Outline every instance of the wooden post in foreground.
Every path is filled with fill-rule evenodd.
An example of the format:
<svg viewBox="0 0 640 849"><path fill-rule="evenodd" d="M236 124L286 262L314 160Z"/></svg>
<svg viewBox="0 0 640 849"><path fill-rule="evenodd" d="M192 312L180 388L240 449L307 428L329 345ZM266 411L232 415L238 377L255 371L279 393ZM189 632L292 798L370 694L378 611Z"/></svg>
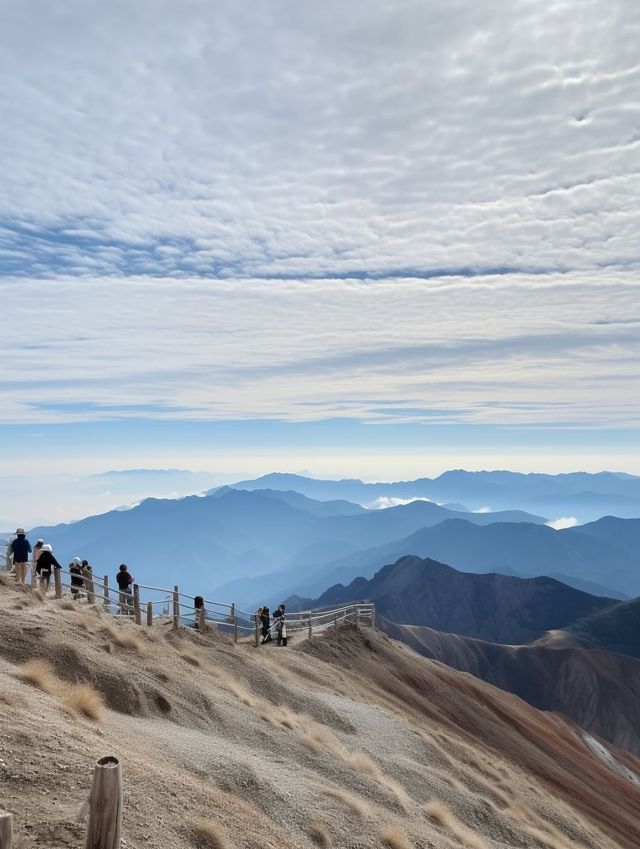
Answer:
<svg viewBox="0 0 640 849"><path fill-rule="evenodd" d="M136 625L141 625L142 623L141 617L140 598L139 585L134 584L133 591L134 613L134 620Z"/></svg>
<svg viewBox="0 0 640 849"><path fill-rule="evenodd" d="M259 648L259 636L260 630L259 632L260 624L259 619L257 614L255 614L255 646Z"/></svg>
<svg viewBox="0 0 640 849"><path fill-rule="evenodd" d="M234 620L234 643L237 643L238 639L238 619L237 615L234 614L233 618Z"/></svg>
<svg viewBox="0 0 640 849"><path fill-rule="evenodd" d="M121 845L122 797L122 782L121 765L115 757L108 756L100 759L95 766L92 788L90 798L90 807L88 828L85 849L120 849Z"/></svg>
<svg viewBox="0 0 640 849"><path fill-rule="evenodd" d="M109 601L109 580L107 574L104 577L104 587L103 591L104 605L105 609L108 611L110 606Z"/></svg>
<svg viewBox="0 0 640 849"><path fill-rule="evenodd" d="M0 849L11 849L12 845L12 815L0 809Z"/></svg>
<svg viewBox="0 0 640 849"><path fill-rule="evenodd" d="M146 624L151 627L153 623L153 606L151 601L148 601L146 609Z"/></svg>
<svg viewBox="0 0 640 849"><path fill-rule="evenodd" d="M62 599L62 589L61 572L59 568L54 568L54 591L56 599Z"/></svg>
<svg viewBox="0 0 640 849"><path fill-rule="evenodd" d="M179 592L178 585L175 584L173 594L173 627L176 631L179 627Z"/></svg>

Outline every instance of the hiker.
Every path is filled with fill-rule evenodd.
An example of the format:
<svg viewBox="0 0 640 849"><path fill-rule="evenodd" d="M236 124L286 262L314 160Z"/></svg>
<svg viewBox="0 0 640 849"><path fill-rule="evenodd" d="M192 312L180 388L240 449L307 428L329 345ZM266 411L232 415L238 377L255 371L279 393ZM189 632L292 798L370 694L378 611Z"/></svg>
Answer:
<svg viewBox="0 0 640 849"><path fill-rule="evenodd" d="M270 612L268 607L265 606L260 609L259 616L259 620L261 624L261 631L262 637L261 644L269 643L272 639L270 631Z"/></svg>
<svg viewBox="0 0 640 849"><path fill-rule="evenodd" d="M26 533L24 529L20 527L16 531L16 538L11 542L10 549L13 558L13 562L17 585L24 585L28 567L29 555L32 550L31 544L26 537Z"/></svg>
<svg viewBox="0 0 640 849"><path fill-rule="evenodd" d="M134 578L129 572L126 564L121 564L116 575L116 580L118 584L119 590L120 613L131 615L132 609L131 599L132 593L132 586L134 582Z"/></svg>
<svg viewBox="0 0 640 849"><path fill-rule="evenodd" d="M74 600L78 600L80 596L80 592L84 584L84 577L81 558L75 556L69 566L69 572L71 576L71 594Z"/></svg>
<svg viewBox="0 0 640 849"><path fill-rule="evenodd" d="M200 629L201 620L203 624L206 617L206 611L203 597L199 595L194 597L194 616L195 614L194 627L196 629Z"/></svg>
<svg viewBox="0 0 640 849"><path fill-rule="evenodd" d="M93 591L93 571L91 566L87 560L83 558L82 563L82 572L84 580L84 583L87 594Z"/></svg>
<svg viewBox="0 0 640 849"><path fill-rule="evenodd" d="M43 544L40 554L37 561L36 572L39 578L39 588L45 595L49 588L52 569L61 569L61 565L57 561L52 552L52 546L49 544Z"/></svg>
<svg viewBox="0 0 640 849"><path fill-rule="evenodd" d="M36 580L36 570L37 562L44 544L44 539L39 538L36 542L33 548L32 557L32 565L31 582L32 586L35 586Z"/></svg>
<svg viewBox="0 0 640 849"><path fill-rule="evenodd" d="M276 646L287 646L287 631L285 617L285 607L282 603L274 614L273 625L271 630L275 631L276 639Z"/></svg>

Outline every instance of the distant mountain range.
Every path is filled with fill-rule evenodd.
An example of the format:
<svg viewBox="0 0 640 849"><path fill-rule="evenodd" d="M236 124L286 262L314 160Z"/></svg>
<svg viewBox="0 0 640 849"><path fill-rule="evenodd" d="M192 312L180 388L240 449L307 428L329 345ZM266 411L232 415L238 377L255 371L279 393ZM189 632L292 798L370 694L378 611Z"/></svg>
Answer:
<svg viewBox="0 0 640 849"><path fill-rule="evenodd" d="M293 492L247 491L224 487L206 497L194 496L170 500L148 499L127 511L113 511L65 525L33 528L30 532L31 537L40 536L52 544L58 558L67 562L76 555L90 560L98 574L111 573L124 561L139 582L172 586L177 582L188 591L233 601L226 586L230 580L247 579L250 588L256 575L271 573L281 568L320 567L326 562L373 545L382 545L449 518L464 517L467 522L483 524L501 519L518 521L543 522L543 518L515 511L498 514L457 513L424 500L375 512L345 501L319 502ZM236 602L249 597L245 595L236 597Z"/></svg>
<svg viewBox="0 0 640 849"><path fill-rule="evenodd" d="M293 490L315 499L323 500L344 499L369 506L381 498L413 499L422 497L440 503L459 502L474 510L485 508L500 510L518 508L526 511L551 517L574 517L581 523L594 520L608 514L629 518L640 517L640 477L620 473L604 472L593 474L581 472L560 475L524 474L506 471L469 472L462 470L452 470L437 477L387 483L365 483L359 479L331 480L320 480L297 475L274 473L256 479L237 482L233 486L239 489L270 489Z"/></svg>
<svg viewBox="0 0 640 849"><path fill-rule="evenodd" d="M305 609L337 606L357 600L375 601L377 614L396 623L424 626L475 638L509 644L527 643L550 629L560 629L617 603L614 599L598 597L575 589L548 577L538 577L526 579L499 574L473 574L461 572L431 559L408 556L380 569L371 580L359 577L346 587L340 584L332 587L315 600L295 598L287 600L290 608Z"/></svg>

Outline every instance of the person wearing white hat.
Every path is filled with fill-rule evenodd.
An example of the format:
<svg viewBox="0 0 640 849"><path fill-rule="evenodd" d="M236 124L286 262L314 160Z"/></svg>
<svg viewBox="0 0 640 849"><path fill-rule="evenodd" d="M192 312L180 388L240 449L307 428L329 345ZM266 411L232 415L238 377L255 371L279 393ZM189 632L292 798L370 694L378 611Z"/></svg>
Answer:
<svg viewBox="0 0 640 849"><path fill-rule="evenodd" d="M52 553L52 546L49 544L44 544L41 549L41 553L38 559L36 570L40 580L40 590L46 594L49 588L51 574L53 568L60 569L61 567L59 563Z"/></svg>
<svg viewBox="0 0 640 849"><path fill-rule="evenodd" d="M80 592L84 584L84 579L81 559L75 556L69 565L69 572L71 576L71 594L74 600L78 600L80 596Z"/></svg>
<svg viewBox="0 0 640 849"><path fill-rule="evenodd" d="M27 538L24 528L19 527L16 531L16 538L12 542L10 548L13 559L17 585L24 585L28 566L29 555L32 550L31 544Z"/></svg>

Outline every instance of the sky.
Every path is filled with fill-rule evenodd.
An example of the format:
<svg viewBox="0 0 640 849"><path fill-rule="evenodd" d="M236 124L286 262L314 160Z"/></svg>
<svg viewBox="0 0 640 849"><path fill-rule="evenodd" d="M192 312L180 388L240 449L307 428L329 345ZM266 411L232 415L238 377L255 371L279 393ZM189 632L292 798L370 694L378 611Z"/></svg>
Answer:
<svg viewBox="0 0 640 849"><path fill-rule="evenodd" d="M634 0L491 0L358 0L313 4L290 0L136 0L123 2L0 0L0 307L0 523L70 518L120 503L127 490L98 495L77 482L111 469L176 468L208 473L216 483L278 470L385 480L430 475L454 467L553 472L610 469L640 474L640 97L640 5Z"/></svg>

